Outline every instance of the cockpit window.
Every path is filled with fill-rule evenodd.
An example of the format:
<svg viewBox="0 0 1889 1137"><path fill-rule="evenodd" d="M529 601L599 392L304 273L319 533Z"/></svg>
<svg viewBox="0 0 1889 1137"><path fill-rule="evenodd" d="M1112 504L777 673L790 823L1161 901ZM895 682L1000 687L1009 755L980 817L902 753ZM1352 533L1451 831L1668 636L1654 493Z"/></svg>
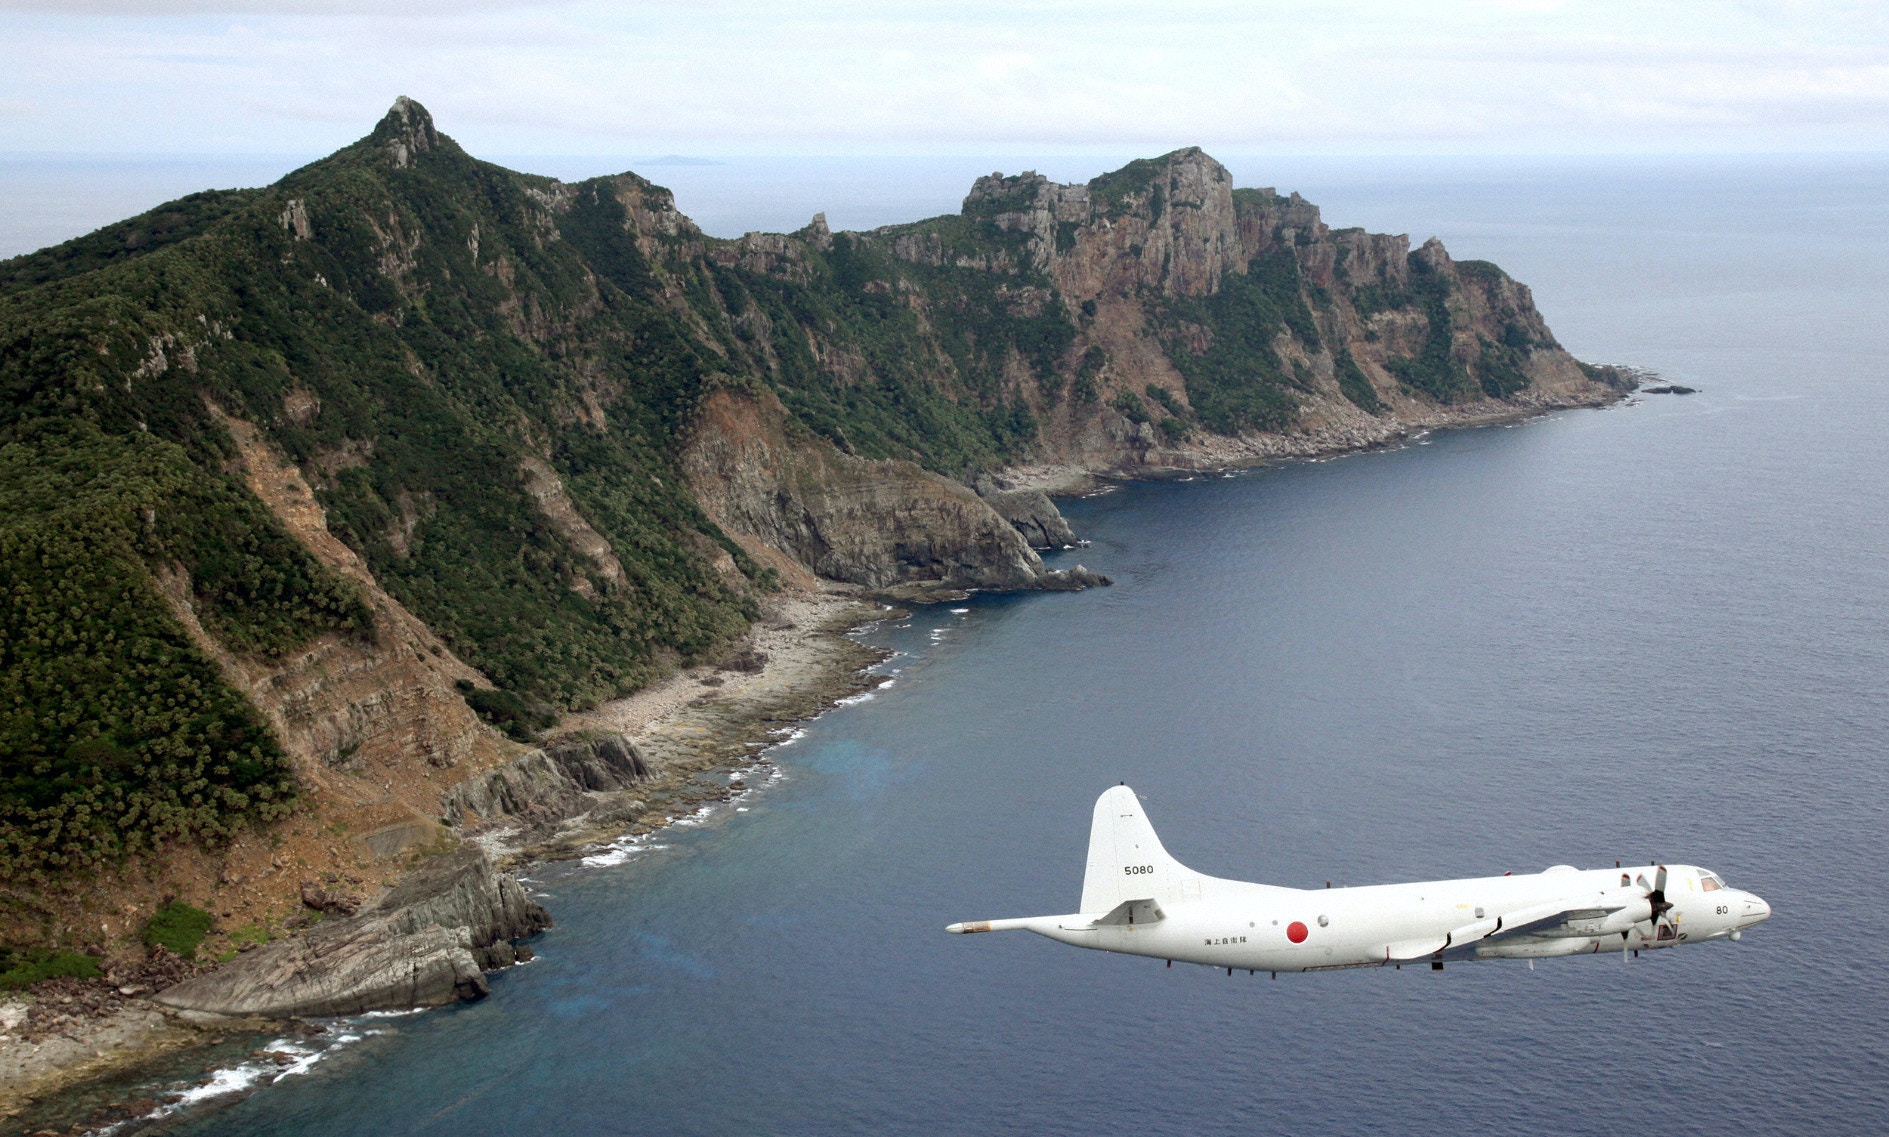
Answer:
<svg viewBox="0 0 1889 1137"><path fill-rule="evenodd" d="M1724 887L1723 883L1716 875L1709 873L1702 873L1700 877L1700 884L1701 890L1707 892L1719 890Z"/></svg>

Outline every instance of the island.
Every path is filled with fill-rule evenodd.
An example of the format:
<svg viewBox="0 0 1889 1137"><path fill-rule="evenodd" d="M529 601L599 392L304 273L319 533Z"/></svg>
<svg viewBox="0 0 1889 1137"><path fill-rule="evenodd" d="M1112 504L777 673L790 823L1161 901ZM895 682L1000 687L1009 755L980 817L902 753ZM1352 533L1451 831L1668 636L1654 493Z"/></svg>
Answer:
<svg viewBox="0 0 1889 1137"><path fill-rule="evenodd" d="M435 1004L486 994L485 972L521 960L551 918L506 870L651 830L744 788L777 730L869 685L872 652L840 633L901 606L988 590L1081 591L1109 583L1086 567L1048 568L1041 553L1080 543L1052 499L1105 478L1157 477L1388 444L1417 431L1616 401L1639 383L1632 370L1583 364L1559 346L1523 285L1487 261L1455 261L1438 241L1329 228L1300 195L1235 186L1223 165L1191 147L1068 186L1032 173L979 177L958 213L864 232L832 232L821 215L793 234L704 235L660 187L632 173L567 183L474 160L403 97L365 138L264 188L200 192L47 250L0 262L0 553L9 597L0 621L0 872L5 888L0 1001L0 1112L61 1085L252 1022Z"/></svg>

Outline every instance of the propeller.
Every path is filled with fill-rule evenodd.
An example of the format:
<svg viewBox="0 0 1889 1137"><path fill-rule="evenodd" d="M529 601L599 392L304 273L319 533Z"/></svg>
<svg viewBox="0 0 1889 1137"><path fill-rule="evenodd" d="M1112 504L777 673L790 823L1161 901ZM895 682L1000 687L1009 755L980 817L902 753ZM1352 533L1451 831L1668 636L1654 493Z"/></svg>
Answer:
<svg viewBox="0 0 1889 1137"><path fill-rule="evenodd" d="M1674 905L1666 899L1666 889L1668 874L1666 867L1658 864L1653 884L1647 891L1645 896L1649 912L1647 919L1654 927L1656 935L1659 921L1664 913L1673 909ZM1631 934L1627 931L1621 932L1623 962L1627 960L1631 941ZM1639 879L1644 887L1644 876Z"/></svg>
<svg viewBox="0 0 1889 1137"><path fill-rule="evenodd" d="M1667 868L1662 865L1657 868L1653 889L1648 893L1647 898L1651 905L1653 922L1656 926L1661 915L1675 906L1666 900Z"/></svg>

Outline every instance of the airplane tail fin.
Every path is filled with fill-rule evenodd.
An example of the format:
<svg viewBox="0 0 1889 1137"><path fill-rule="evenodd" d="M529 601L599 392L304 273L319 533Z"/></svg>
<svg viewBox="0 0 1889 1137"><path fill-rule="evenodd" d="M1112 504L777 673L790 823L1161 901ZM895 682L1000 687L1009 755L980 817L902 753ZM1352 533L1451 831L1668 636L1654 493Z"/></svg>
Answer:
<svg viewBox="0 0 1889 1137"><path fill-rule="evenodd" d="M1149 899L1165 906L1199 898L1201 875L1175 861L1165 850L1132 790L1124 784L1106 790L1095 804L1080 911L1086 914L1109 913L1125 901Z"/></svg>

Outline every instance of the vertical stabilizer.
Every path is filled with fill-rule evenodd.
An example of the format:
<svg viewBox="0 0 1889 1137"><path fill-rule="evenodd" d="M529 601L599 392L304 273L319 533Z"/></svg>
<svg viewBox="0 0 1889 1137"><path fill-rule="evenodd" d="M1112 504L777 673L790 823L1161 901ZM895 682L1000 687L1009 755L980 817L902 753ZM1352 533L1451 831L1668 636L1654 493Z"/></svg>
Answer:
<svg viewBox="0 0 1889 1137"><path fill-rule="evenodd" d="M1165 850L1131 788L1120 784L1102 793L1095 805L1080 912L1087 914L1107 913L1126 900L1152 899L1165 906L1198 898L1200 875L1176 862Z"/></svg>

